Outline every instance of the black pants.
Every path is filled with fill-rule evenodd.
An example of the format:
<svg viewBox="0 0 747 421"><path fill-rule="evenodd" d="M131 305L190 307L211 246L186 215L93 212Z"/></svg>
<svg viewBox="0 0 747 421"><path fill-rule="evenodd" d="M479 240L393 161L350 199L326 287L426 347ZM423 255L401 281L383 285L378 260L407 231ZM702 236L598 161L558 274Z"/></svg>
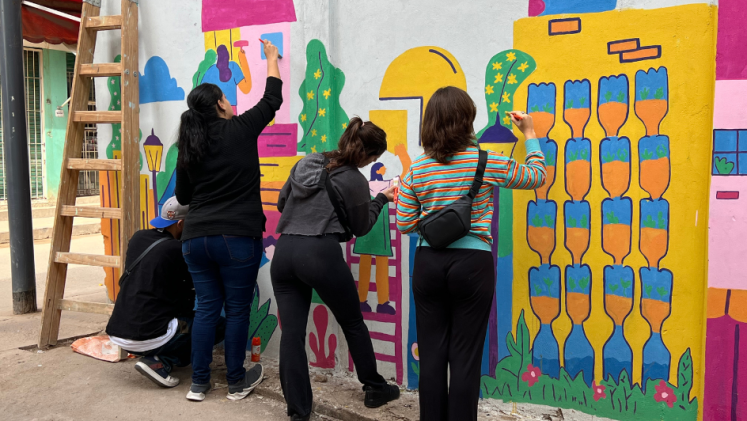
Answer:
<svg viewBox="0 0 747 421"><path fill-rule="evenodd" d="M460 249L435 250L429 247L419 247L416 252L413 271L413 289L416 312L417 335L420 360L420 379L419 383L420 419L426 421L450 420L477 420L477 410L479 395L483 348L495 286L495 268L492 254L487 251ZM447 371L450 379L447 385Z"/></svg>
<svg viewBox="0 0 747 421"><path fill-rule="evenodd" d="M271 265L272 284L277 301L282 330L280 348L280 378L283 391L288 407L288 415L306 416L312 412L312 394L305 346L306 330L313 288L331 311L344 332L361 384L377 387L387 384L378 372L372 342L361 312L357 291L352 274L343 257L342 250L336 237L315 237L280 235Z"/></svg>

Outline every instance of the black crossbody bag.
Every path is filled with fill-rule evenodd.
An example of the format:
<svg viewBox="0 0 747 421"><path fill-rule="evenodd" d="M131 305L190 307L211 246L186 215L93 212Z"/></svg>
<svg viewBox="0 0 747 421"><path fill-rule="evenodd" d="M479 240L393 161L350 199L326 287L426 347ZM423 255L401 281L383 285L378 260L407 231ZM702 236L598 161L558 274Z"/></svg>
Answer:
<svg viewBox="0 0 747 421"><path fill-rule="evenodd" d="M467 235L471 228L471 214L473 201L483 183L483 177L487 162L488 155L486 151L480 149L477 171L469 193L464 195L448 206L418 222L418 230L422 238L426 240L429 246L435 249L443 249Z"/></svg>
<svg viewBox="0 0 747 421"><path fill-rule="evenodd" d="M349 227L349 225L341 204L331 184L327 167L330 161L328 157L324 156L322 172L318 185L321 188L325 189L336 213L339 221L345 231L344 237L341 235L340 242L348 242L354 237Z"/></svg>

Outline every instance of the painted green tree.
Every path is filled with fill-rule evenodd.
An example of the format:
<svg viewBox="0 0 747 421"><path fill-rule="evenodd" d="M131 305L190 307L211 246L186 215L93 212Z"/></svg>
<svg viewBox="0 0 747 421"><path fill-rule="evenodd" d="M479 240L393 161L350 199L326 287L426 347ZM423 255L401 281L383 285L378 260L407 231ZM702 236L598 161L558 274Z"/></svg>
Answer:
<svg viewBox="0 0 747 421"><path fill-rule="evenodd" d="M214 65L217 61L217 52L213 49L208 49L205 54L203 61L198 65L198 69L193 78L193 90L202 83L202 80L207 70Z"/></svg>
<svg viewBox="0 0 747 421"><path fill-rule="evenodd" d="M116 76L112 76L107 79L107 85L110 95L110 104L107 111L121 111L121 90L120 77ZM112 125L112 138L107 146L106 155L108 159L114 159L114 151L121 151L121 123L117 123ZM142 154L139 154L139 159L140 169L142 172L143 162ZM117 55L114 60L115 63L121 63L121 55ZM139 141L142 141L142 132L140 129L139 136Z"/></svg>
<svg viewBox="0 0 747 421"><path fill-rule="evenodd" d="M487 66L484 91L488 112L488 125L477 134L478 140L486 130L495 125L498 120L504 127L512 129L511 120L505 115L505 111L520 110L527 104L514 104L514 97L521 84L536 70L536 62L530 55L519 50L512 49L503 51L493 56Z"/></svg>
<svg viewBox="0 0 747 421"><path fill-rule="evenodd" d="M304 105L298 119L303 131L303 135L298 147L299 152L312 153L328 151L336 149L338 141L347 126L349 119L346 113L340 105L340 94L344 86L345 78L343 72L330 63L324 46L321 41L314 39L309 42L306 53L307 65L304 79L299 89L299 93Z"/></svg>

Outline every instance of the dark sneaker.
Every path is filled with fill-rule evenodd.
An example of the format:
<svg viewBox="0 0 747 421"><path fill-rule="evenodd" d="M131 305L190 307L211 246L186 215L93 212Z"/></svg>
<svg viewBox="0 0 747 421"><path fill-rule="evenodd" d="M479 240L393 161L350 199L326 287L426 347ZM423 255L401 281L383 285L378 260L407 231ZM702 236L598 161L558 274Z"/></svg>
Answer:
<svg viewBox="0 0 747 421"><path fill-rule="evenodd" d="M211 383L203 384L198 384L192 383L189 391L187 395L187 399L193 401L202 401L206 398L206 394L211 388Z"/></svg>
<svg viewBox="0 0 747 421"><path fill-rule="evenodd" d="M396 310L392 306L388 300L387 302L383 304L379 304L377 307L377 313L381 314L396 315Z"/></svg>
<svg viewBox="0 0 747 421"><path fill-rule="evenodd" d="M371 386L364 386L363 389L366 393L365 394L364 405L368 408L377 408L382 406L391 401L398 399L400 396L400 389L395 385L387 385L378 389Z"/></svg>
<svg viewBox="0 0 747 421"><path fill-rule="evenodd" d="M263 380L263 367L261 364L257 364L246 372L243 380L235 384L229 386L227 398L231 400L241 400L250 394Z"/></svg>
<svg viewBox="0 0 747 421"><path fill-rule="evenodd" d="M304 416L302 416L295 414L294 415L290 417L291 421L309 421L310 419L310 415Z"/></svg>
<svg viewBox="0 0 747 421"><path fill-rule="evenodd" d="M170 376L163 363L156 357L143 357L135 364L135 369L140 373L149 379L157 385L161 387L170 388L177 386L179 383L179 379L175 377Z"/></svg>

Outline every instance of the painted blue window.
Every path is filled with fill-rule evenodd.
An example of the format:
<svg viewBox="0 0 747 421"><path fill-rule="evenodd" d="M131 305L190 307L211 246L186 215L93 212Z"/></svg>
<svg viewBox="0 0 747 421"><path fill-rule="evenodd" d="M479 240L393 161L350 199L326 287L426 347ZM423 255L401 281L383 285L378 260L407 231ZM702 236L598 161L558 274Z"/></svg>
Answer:
<svg viewBox="0 0 747 421"><path fill-rule="evenodd" d="M712 175L747 175L747 130L728 130L718 129L714 131L714 143Z"/></svg>
<svg viewBox="0 0 747 421"><path fill-rule="evenodd" d="M267 33L261 35L261 39L271 41L273 45L275 45L278 49L280 56L284 56L283 36L283 32L277 32L273 33ZM266 57L264 53L264 50L261 44L260 45L261 60L266 60Z"/></svg>

